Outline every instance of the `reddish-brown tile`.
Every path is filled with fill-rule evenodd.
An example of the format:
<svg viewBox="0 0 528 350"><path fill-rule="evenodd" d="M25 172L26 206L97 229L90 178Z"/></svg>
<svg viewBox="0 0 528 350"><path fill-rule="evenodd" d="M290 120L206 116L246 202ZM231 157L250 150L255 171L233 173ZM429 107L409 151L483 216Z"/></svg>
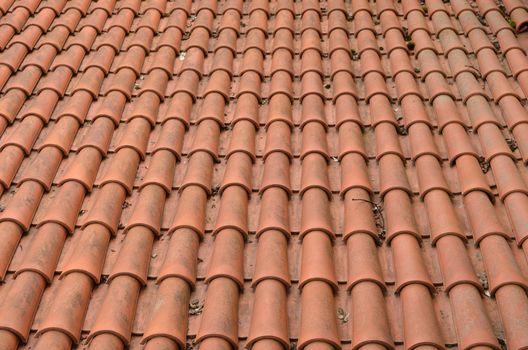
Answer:
<svg viewBox="0 0 528 350"><path fill-rule="evenodd" d="M528 346L528 264L527 112L524 105L528 90L528 63L525 50L528 9L521 1L409 0L248 1L82 0L2 0L0 6L0 230L3 236L0 254L0 348L4 349L173 349L194 348L209 349L361 348L412 349L419 347L468 349L477 347L521 349Z"/></svg>

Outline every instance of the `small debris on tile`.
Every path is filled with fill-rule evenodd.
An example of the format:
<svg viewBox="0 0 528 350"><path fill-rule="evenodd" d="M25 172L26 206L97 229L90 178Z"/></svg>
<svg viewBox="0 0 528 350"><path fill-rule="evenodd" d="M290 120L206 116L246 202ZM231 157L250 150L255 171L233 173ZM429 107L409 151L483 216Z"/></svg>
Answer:
<svg viewBox="0 0 528 350"><path fill-rule="evenodd" d="M122 205L122 209L125 209L131 206L131 204L127 201L125 201Z"/></svg>
<svg viewBox="0 0 528 350"><path fill-rule="evenodd" d="M511 151L513 152L518 149L518 146L516 140L512 138L507 138L506 141Z"/></svg>
<svg viewBox="0 0 528 350"><path fill-rule="evenodd" d="M179 55L179 60L182 61L185 59L186 53L185 51L181 51Z"/></svg>
<svg viewBox="0 0 528 350"><path fill-rule="evenodd" d="M498 1L497 4L497 6L501 13L505 16L507 16L507 10L503 2L502 1Z"/></svg>
<svg viewBox="0 0 528 350"><path fill-rule="evenodd" d="M398 126L397 130L398 134L403 136L408 135L407 129L406 129L404 125L398 125Z"/></svg>
<svg viewBox="0 0 528 350"><path fill-rule="evenodd" d="M193 316L201 314L203 310L204 305L198 299L194 299L190 302L189 307L189 315L191 315Z"/></svg>
<svg viewBox="0 0 528 350"><path fill-rule="evenodd" d="M412 39L410 35L407 27L402 27L404 38L405 41L411 41Z"/></svg>
<svg viewBox="0 0 528 350"><path fill-rule="evenodd" d="M384 216L383 215L383 208L381 203L376 203L372 201L363 199L361 198L352 198L353 201L360 201L364 202L369 203L372 205L372 209L374 216L376 226L379 230L378 235L378 239L376 243L379 245L381 245L385 239L386 232Z"/></svg>
<svg viewBox="0 0 528 350"><path fill-rule="evenodd" d="M337 310L337 316L338 320L340 320L343 324L348 322L349 318L349 313L344 310L343 308L339 307Z"/></svg>
<svg viewBox="0 0 528 350"><path fill-rule="evenodd" d="M507 345L505 341L502 337L498 337L497 340L498 341L500 345L502 350L506 350L508 349Z"/></svg>
<svg viewBox="0 0 528 350"><path fill-rule="evenodd" d="M482 156L480 156L479 159L479 164L483 173L486 174L490 169L490 163Z"/></svg>
<svg viewBox="0 0 528 350"><path fill-rule="evenodd" d="M477 14L477 19L479 20L480 24L484 25L485 27L487 24L485 19L481 14Z"/></svg>
<svg viewBox="0 0 528 350"><path fill-rule="evenodd" d="M211 196L216 196L219 192L219 186L214 186L213 188L212 186L211 192Z"/></svg>
<svg viewBox="0 0 528 350"><path fill-rule="evenodd" d="M441 310L440 311L440 316L442 320L447 320L448 318L448 317L445 311Z"/></svg>
<svg viewBox="0 0 528 350"><path fill-rule="evenodd" d="M491 39L490 40L496 51L500 51L500 44L499 44L497 39L495 37L491 37Z"/></svg>
<svg viewBox="0 0 528 350"><path fill-rule="evenodd" d="M484 289L487 290L488 290L489 286L487 277L485 273L483 272L481 272L477 274L477 276L479 279L479 281Z"/></svg>

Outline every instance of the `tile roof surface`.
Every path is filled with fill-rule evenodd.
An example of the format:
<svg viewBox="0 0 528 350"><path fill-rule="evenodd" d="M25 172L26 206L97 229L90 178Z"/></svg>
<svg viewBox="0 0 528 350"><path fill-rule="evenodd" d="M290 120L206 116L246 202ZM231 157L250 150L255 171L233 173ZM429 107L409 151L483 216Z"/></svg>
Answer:
<svg viewBox="0 0 528 350"><path fill-rule="evenodd" d="M528 89L528 33L528 8L522 0L476 0L400 0L305 1L119 0L0 0L0 280L0 349L221 349L381 349L524 349L528 348L528 168L528 111L525 106Z"/></svg>

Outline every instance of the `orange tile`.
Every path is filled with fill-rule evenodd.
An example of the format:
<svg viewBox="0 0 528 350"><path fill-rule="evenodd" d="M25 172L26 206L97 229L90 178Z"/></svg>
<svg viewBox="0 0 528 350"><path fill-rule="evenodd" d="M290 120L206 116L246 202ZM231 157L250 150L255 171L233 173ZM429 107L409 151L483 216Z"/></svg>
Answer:
<svg viewBox="0 0 528 350"><path fill-rule="evenodd" d="M159 0L0 0L0 234L0 349L183 349L260 349L315 348L356 350L366 345L389 349L486 347L516 349L528 347L528 174L527 51L528 8L522 1L412 0L325 0L221 0L175 1Z"/></svg>

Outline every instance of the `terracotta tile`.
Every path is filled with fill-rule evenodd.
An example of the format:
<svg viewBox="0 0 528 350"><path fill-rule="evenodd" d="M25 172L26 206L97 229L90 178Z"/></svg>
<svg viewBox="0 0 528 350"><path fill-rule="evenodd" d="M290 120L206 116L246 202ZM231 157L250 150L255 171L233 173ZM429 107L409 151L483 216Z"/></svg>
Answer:
<svg viewBox="0 0 528 350"><path fill-rule="evenodd" d="M351 350L373 345L390 349L409 349L424 345L437 348L522 348L527 346L528 304L528 229L527 121L528 71L526 35L528 8L517 0L503 2L452 0L352 1L173 1L0 0L0 229L4 237L0 250L0 341L5 349L88 348L172 349L193 347L231 349L337 348Z"/></svg>

